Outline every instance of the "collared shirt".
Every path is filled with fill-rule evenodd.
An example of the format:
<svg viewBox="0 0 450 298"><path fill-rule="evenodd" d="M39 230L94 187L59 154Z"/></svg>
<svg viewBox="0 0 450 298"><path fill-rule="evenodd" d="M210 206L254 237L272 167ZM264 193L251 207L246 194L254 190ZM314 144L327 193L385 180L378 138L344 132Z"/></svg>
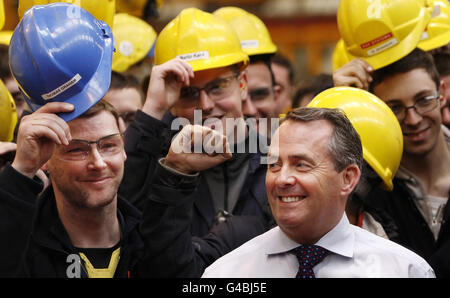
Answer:
<svg viewBox="0 0 450 298"><path fill-rule="evenodd" d="M413 252L393 242L375 235L356 226L350 224L345 214L338 224L315 244L332 252L324 260L313 268L316 277L320 278L361 277L435 277L433 269L427 264L425 260ZM289 238L278 226L253 239L219 259L206 269L202 277L211 278L284 278L295 277L298 269L298 262L295 256L289 251L300 245Z"/></svg>

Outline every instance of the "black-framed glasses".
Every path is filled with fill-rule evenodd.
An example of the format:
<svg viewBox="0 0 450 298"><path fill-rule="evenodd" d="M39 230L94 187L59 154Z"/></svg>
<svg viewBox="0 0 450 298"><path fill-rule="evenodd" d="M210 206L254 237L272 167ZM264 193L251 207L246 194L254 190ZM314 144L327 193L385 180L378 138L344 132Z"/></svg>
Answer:
<svg viewBox="0 0 450 298"><path fill-rule="evenodd" d="M103 158L113 156L117 154L123 150L123 143L122 134L118 133L105 136L95 141L90 141L77 139L73 139L68 145L60 145L58 157L63 160L72 161L78 161L85 160L90 153L92 144L96 144L97 150Z"/></svg>
<svg viewBox="0 0 450 298"><path fill-rule="evenodd" d="M239 77L240 73L235 73L227 77L221 78L216 79L208 83L202 88L192 86L188 86L181 88L180 94L180 98L190 100L196 100L200 98L200 94L203 89L207 94L213 101L221 99L230 95L232 88L231 88L231 83L234 79Z"/></svg>
<svg viewBox="0 0 450 298"><path fill-rule="evenodd" d="M416 101L413 105L406 107L400 104L392 103L387 104L391 109L399 121L402 122L405 118L408 110L412 108L414 109L416 113L422 116L427 113L435 109L439 105L438 102L440 98L439 93L423 97Z"/></svg>

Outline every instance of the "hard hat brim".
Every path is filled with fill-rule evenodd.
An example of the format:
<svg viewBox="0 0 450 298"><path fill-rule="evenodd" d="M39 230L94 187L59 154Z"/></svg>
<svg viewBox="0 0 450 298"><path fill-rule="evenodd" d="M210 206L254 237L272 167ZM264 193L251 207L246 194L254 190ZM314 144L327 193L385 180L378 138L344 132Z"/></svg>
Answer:
<svg viewBox="0 0 450 298"><path fill-rule="evenodd" d="M419 42L418 47L419 48L425 51L429 51L446 45L450 42L450 29L449 31L434 38L429 39Z"/></svg>

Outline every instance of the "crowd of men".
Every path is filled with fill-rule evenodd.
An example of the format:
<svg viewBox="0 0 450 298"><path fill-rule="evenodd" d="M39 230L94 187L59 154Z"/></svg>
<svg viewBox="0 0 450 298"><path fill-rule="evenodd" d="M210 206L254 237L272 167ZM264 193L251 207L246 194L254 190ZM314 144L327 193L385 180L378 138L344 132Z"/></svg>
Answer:
<svg viewBox="0 0 450 298"><path fill-rule="evenodd" d="M450 277L450 268L450 133L449 129L450 77L450 5L447 0L421 1L404 0L382 1L341 0L337 14L341 40L335 54L341 59L332 75L321 75L295 91L293 66L279 53L264 23L257 16L237 7L223 7L211 13L195 8L185 8L156 35L147 23L121 15L122 24L132 25L147 38L136 54L124 35L117 43L121 22L111 27L84 8L63 2L22 7L23 16L12 34L0 59L7 61L1 84L0 173L0 236L7 240L0 247L0 277L195 277L261 277Z"/></svg>

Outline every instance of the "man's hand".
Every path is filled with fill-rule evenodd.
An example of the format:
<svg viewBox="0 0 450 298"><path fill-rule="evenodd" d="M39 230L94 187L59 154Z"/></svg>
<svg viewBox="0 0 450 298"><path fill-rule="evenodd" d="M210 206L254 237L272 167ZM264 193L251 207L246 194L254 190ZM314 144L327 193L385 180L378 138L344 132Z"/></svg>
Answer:
<svg viewBox="0 0 450 298"><path fill-rule="evenodd" d="M337 70L333 74L333 81L335 87L342 86L355 87L369 91L369 86L372 81L371 73L373 72L373 68L369 64L364 61L360 59L355 58Z"/></svg>
<svg viewBox="0 0 450 298"><path fill-rule="evenodd" d="M161 120L165 113L173 106L180 96L180 91L183 86L188 86L190 83L190 78L194 78L194 73L191 66L186 62L178 58L176 58L163 64L155 66L152 69L149 85L147 92L146 101L142 110L144 112L157 119Z"/></svg>
<svg viewBox="0 0 450 298"><path fill-rule="evenodd" d="M56 146L61 144L68 145L71 138L69 126L63 119L56 115L56 113L73 111L73 105L61 102L52 102L45 105L35 112L22 118L18 131L17 142L17 148L15 157L12 166L18 171L24 175L33 178L37 172L51 157Z"/></svg>
<svg viewBox="0 0 450 298"><path fill-rule="evenodd" d="M196 125L186 125L174 139L165 160L165 165L183 173L190 174L208 169L222 163L232 157L230 147L225 136L216 131L204 126Z"/></svg>

